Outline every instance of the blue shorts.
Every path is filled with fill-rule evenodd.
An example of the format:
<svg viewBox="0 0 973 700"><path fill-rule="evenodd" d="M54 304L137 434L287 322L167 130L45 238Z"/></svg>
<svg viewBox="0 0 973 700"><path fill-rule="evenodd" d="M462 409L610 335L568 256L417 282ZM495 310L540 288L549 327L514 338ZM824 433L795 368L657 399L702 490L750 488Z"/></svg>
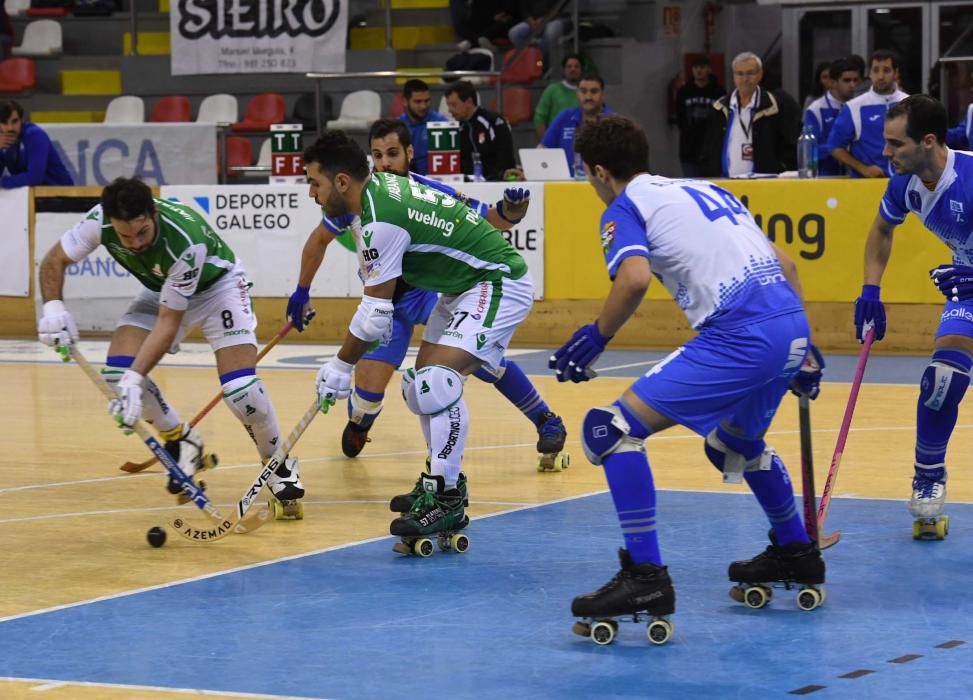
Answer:
<svg viewBox="0 0 973 700"><path fill-rule="evenodd" d="M427 323L432 310L439 298L436 292L414 288L404 293L395 303L394 308L392 333L389 342L384 344L365 354L362 358L386 363L398 368L406 355L415 325Z"/></svg>
<svg viewBox="0 0 973 700"><path fill-rule="evenodd" d="M973 337L973 303L954 302L950 301L945 304L938 329L936 333L936 338L947 335L956 335L968 337Z"/></svg>
<svg viewBox="0 0 973 700"><path fill-rule="evenodd" d="M809 325L802 310L731 329L708 328L664 359L636 381L631 388L645 403L663 415L705 437L721 423L734 434L749 439L759 439L764 435L782 399L805 357L809 340Z"/></svg>

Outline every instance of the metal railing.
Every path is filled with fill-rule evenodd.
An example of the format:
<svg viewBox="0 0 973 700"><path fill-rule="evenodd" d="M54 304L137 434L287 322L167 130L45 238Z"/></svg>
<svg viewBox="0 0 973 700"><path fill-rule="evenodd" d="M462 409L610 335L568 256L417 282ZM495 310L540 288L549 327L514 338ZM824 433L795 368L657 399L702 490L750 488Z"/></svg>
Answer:
<svg viewBox="0 0 973 700"><path fill-rule="evenodd" d="M315 108L316 132L319 137L323 132L322 105L323 83L329 80L354 79L379 79L416 78L424 79L429 78L449 78L462 79L481 78L485 79L496 78L495 86L497 103L496 111L502 112L502 83L500 71L406 71L384 71L341 73L307 73L306 77L315 81Z"/></svg>

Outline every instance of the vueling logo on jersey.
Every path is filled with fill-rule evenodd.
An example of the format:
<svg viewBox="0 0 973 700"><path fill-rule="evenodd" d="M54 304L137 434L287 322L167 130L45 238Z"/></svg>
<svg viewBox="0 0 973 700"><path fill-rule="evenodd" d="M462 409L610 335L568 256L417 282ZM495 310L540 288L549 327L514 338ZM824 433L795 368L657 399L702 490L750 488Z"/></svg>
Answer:
<svg viewBox="0 0 973 700"><path fill-rule="evenodd" d="M454 223L438 216L434 212L428 213L421 212L409 207L407 210L407 215L410 220L425 224L442 231L445 237L451 236L455 227Z"/></svg>

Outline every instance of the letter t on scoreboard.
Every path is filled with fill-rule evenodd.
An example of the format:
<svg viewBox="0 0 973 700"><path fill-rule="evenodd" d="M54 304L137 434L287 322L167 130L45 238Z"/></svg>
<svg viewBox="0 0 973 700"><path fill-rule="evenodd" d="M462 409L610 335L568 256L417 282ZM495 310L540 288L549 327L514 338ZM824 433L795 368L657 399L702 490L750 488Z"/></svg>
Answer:
<svg viewBox="0 0 973 700"><path fill-rule="evenodd" d="M270 184L302 184L305 180L305 172L303 158L303 127L299 124L272 124L270 128L271 150L271 171Z"/></svg>

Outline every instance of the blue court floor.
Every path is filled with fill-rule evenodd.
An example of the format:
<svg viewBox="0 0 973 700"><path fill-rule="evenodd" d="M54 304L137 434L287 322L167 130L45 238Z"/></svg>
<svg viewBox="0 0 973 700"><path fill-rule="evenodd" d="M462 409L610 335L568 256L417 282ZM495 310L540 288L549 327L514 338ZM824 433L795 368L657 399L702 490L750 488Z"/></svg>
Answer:
<svg viewBox="0 0 973 700"><path fill-rule="evenodd" d="M827 527L844 527L842 541L828 552L828 596L824 607L808 614L797 609L793 592L777 591L768 609L750 610L728 598L727 563L759 553L765 545L766 524L752 496L664 491L658 494L662 544L677 590L676 636L666 647L649 646L642 625L623 624L615 644L603 648L571 633L571 597L597 588L614 574L620 537L608 494L603 493L478 519L470 525L471 550L463 555L438 553L426 561L392 554L390 537L181 584L0 623L0 676L325 698L765 698L803 696L818 698L972 698L973 690L973 599L967 585L973 565L973 505L951 504L952 532L945 542L913 542L904 502L836 498Z"/></svg>

